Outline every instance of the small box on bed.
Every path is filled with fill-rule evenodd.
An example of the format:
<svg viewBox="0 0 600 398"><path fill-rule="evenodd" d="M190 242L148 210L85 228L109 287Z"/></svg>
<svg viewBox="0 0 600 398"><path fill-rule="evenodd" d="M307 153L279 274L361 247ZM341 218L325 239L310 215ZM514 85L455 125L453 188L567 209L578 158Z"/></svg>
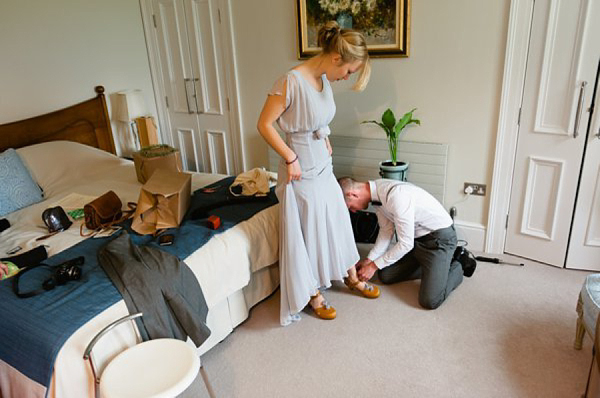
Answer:
<svg viewBox="0 0 600 398"><path fill-rule="evenodd" d="M137 232L143 235L148 234L152 234L161 229L176 227L180 224L190 204L191 196L191 174L158 169L152 175L148 181L141 188L136 210L132 224L132 228Z"/></svg>
<svg viewBox="0 0 600 398"><path fill-rule="evenodd" d="M143 184L147 182L154 172L154 171L160 169L181 172L182 170L182 164L180 154L178 150L170 146L161 144L162 145L155 145L143 148L139 151L133 153L133 157L138 181Z"/></svg>

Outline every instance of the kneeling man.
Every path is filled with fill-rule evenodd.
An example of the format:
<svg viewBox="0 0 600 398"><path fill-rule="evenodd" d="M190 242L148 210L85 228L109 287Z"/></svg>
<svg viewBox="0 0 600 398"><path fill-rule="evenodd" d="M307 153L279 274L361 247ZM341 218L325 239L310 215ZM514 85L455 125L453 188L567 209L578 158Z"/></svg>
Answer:
<svg viewBox="0 0 600 398"><path fill-rule="evenodd" d="M450 294L463 281L463 274L472 275L474 263L461 264L453 258L457 245L457 239L452 219L439 202L425 190L409 183L386 179L364 182L358 182L348 177L339 179L348 209L353 212L366 209L370 202L375 206L380 230L373 248L365 259L358 262L356 267L359 279L365 281L370 279L377 270L382 283L388 284L420 278L419 304L428 309L434 309L440 306ZM398 243L391 245L395 231Z"/></svg>

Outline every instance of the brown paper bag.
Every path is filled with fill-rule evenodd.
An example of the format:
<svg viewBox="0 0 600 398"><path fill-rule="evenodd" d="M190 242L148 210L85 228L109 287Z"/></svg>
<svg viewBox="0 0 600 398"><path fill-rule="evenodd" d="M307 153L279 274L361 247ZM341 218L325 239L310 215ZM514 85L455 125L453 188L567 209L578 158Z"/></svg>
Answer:
<svg viewBox="0 0 600 398"><path fill-rule="evenodd" d="M141 148L143 148L159 144L156 124L152 116L143 116L135 119L135 120L138 131L140 144Z"/></svg>
<svg viewBox="0 0 600 398"><path fill-rule="evenodd" d="M180 154L178 150L167 145L155 145L149 147L143 148L139 151L133 153L133 157L138 181L143 184L147 182L154 172L155 170L160 169L181 172L182 170L182 164Z"/></svg>
<svg viewBox="0 0 600 398"><path fill-rule="evenodd" d="M141 188L136 210L133 218L132 229L142 235L153 234L162 229L176 227L180 224L189 206L191 198L191 174L176 172L157 169L152 175L148 181Z"/></svg>

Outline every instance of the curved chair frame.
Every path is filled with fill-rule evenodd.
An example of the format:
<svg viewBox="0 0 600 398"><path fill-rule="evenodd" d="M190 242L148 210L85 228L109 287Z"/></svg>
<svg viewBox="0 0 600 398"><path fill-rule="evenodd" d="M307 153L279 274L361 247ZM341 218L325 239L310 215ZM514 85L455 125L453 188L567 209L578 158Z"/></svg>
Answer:
<svg viewBox="0 0 600 398"><path fill-rule="evenodd" d="M84 352L83 359L85 360L89 360L95 383L95 397L98 398L99 396L99 391L100 377L97 371L97 365L96 365L92 355L92 351L96 343L106 334L119 325L123 323L128 321L132 321L136 318L141 317L144 313L137 313L135 314L127 315L113 322L107 326L97 333L88 345ZM136 326L134 328L136 335L136 343L140 343L142 339Z"/></svg>

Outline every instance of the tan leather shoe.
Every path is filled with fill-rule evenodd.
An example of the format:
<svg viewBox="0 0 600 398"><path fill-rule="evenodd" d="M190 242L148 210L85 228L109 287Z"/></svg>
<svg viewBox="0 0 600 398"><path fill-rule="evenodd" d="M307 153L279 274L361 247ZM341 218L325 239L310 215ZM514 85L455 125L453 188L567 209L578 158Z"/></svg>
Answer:
<svg viewBox="0 0 600 398"><path fill-rule="evenodd" d="M322 303L319 307L312 307L315 314L318 318L326 320L330 320L335 319L337 314L335 308L329 305L325 299L324 299ZM319 296L320 292L316 295L311 297L311 300Z"/></svg>
<svg viewBox="0 0 600 398"><path fill-rule="evenodd" d="M380 290L377 286L364 282L365 286L362 290L358 288L360 281L355 282L351 282L348 278L344 278L344 282L349 289L359 291L364 297L372 299L378 298L380 295Z"/></svg>

